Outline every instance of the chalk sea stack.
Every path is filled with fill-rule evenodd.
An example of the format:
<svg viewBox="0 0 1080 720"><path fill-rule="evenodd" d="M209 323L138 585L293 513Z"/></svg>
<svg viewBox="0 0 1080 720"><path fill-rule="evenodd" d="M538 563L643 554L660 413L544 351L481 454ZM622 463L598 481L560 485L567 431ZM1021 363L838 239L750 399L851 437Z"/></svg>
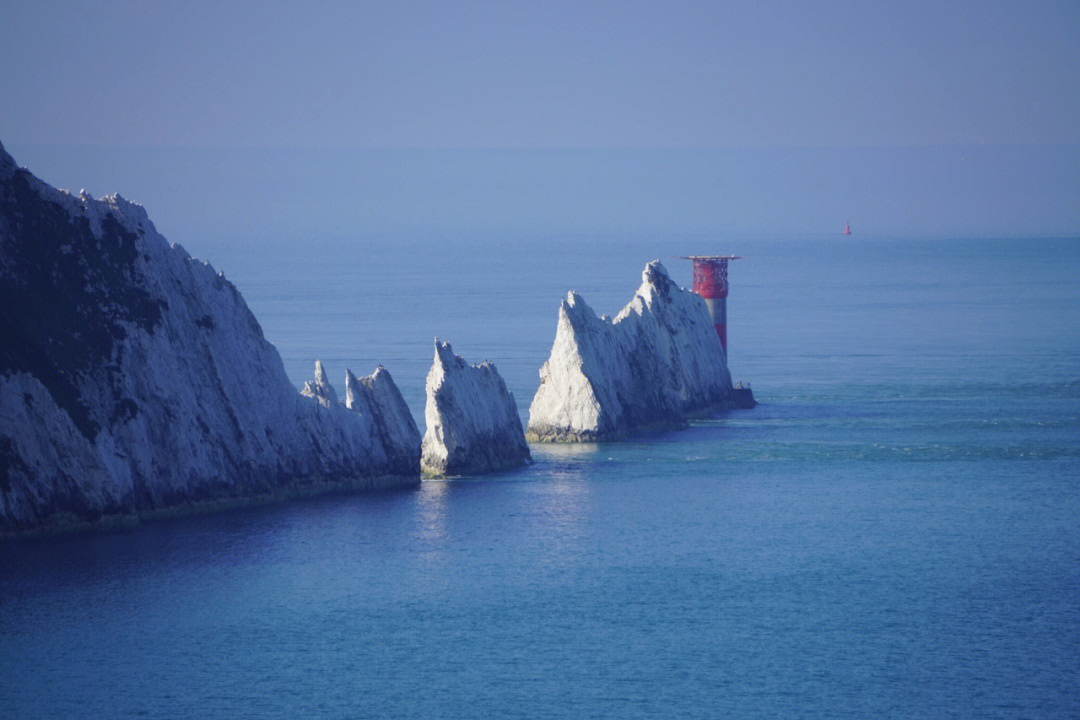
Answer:
<svg viewBox="0 0 1080 720"><path fill-rule="evenodd" d="M427 376L425 418L427 428L423 439L421 464L424 474L432 476L476 474L494 472L531 463L531 458L514 398L493 364L489 362L471 365L454 353L450 344L436 339L433 364Z"/></svg>
<svg viewBox="0 0 1080 720"><path fill-rule="evenodd" d="M303 396L289 383L281 359L235 287L221 274L160 236L142 207L114 195L97 200L50 187L16 164L0 145L0 534L96 522L114 516L154 514L331 488L409 485L419 482L419 432L396 420L404 403L388 374L375 373L365 412L350 411L327 398L325 405Z"/></svg>
<svg viewBox="0 0 1080 720"><path fill-rule="evenodd" d="M689 418L704 416L733 407L731 378L727 368L725 354L703 298L675 284L658 260L646 265L637 294L613 320L597 316L580 295L571 291L559 307L557 331L551 354L540 371L540 385L531 404L527 438L533 441L576 442L620 439L646 430L672 429L685 426Z"/></svg>

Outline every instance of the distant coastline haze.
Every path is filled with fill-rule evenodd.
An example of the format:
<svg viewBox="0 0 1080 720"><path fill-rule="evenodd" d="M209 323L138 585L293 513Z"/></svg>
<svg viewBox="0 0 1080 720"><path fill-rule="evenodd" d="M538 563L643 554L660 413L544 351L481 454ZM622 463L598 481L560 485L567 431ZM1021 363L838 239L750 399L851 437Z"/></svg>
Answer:
<svg viewBox="0 0 1080 720"><path fill-rule="evenodd" d="M52 185L101 195L115 191L145 206L163 235L200 257L212 259L221 244L284 243L311 237L429 236L436 243L454 242L455 237L512 239L557 234L674 233L711 236L735 244L744 236L779 239L839 237L850 219L853 244L885 238L1077 237L1080 227L1080 146L659 149L343 149L9 146L16 159ZM720 251L695 244L684 251Z"/></svg>

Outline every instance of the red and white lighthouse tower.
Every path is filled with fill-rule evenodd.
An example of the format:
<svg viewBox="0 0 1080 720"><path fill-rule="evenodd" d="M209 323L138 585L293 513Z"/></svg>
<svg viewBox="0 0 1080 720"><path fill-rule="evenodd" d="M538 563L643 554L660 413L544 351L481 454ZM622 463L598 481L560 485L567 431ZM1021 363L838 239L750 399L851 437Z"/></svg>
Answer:
<svg viewBox="0 0 1080 720"><path fill-rule="evenodd" d="M685 256L681 259L690 259L693 264L693 291L705 299L715 328L725 352L727 352L726 311L726 299L728 295L728 262L732 260L743 259L743 256L725 255L715 256Z"/></svg>

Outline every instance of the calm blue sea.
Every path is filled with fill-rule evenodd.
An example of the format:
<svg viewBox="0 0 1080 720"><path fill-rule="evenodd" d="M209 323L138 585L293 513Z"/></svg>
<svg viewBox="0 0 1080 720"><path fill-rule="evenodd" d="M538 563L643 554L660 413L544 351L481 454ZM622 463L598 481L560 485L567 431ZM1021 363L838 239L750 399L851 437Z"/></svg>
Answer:
<svg viewBox="0 0 1080 720"><path fill-rule="evenodd" d="M1077 718L1080 708L1080 240L710 239L697 236L381 237L232 242L189 247L236 281L298 386L322 357L340 393L345 366L360 374L386 364L422 424L424 379L437 335L471 361L494 360L514 392L524 418L554 335L558 300L574 288L600 313L615 313L632 295L646 261L660 257L679 281L689 283L689 266L675 255L723 251L748 256L732 265L728 314L732 375L752 384L761 406L626 444L533 448L535 465L506 475L425 483L416 490L338 497L156 523L132 530L0 545L0 716L7 718L132 717L161 718Z"/></svg>

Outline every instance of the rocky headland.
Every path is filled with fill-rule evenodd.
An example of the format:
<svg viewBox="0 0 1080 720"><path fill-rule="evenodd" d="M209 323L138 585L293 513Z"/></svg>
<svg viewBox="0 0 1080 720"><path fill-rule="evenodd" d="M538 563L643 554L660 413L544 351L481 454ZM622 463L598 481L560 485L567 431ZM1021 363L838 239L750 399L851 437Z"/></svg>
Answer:
<svg viewBox="0 0 1080 720"><path fill-rule="evenodd" d="M143 208L116 195L95 200L84 192L76 196L49 186L15 163L0 145L0 533L7 534L98 522L113 518L181 512L204 506L337 488L409 485L419 482L419 434L391 377L382 367L368 378L347 377L347 401L341 405L321 372L305 398L289 382L281 360L237 290L224 276L159 235Z"/></svg>

